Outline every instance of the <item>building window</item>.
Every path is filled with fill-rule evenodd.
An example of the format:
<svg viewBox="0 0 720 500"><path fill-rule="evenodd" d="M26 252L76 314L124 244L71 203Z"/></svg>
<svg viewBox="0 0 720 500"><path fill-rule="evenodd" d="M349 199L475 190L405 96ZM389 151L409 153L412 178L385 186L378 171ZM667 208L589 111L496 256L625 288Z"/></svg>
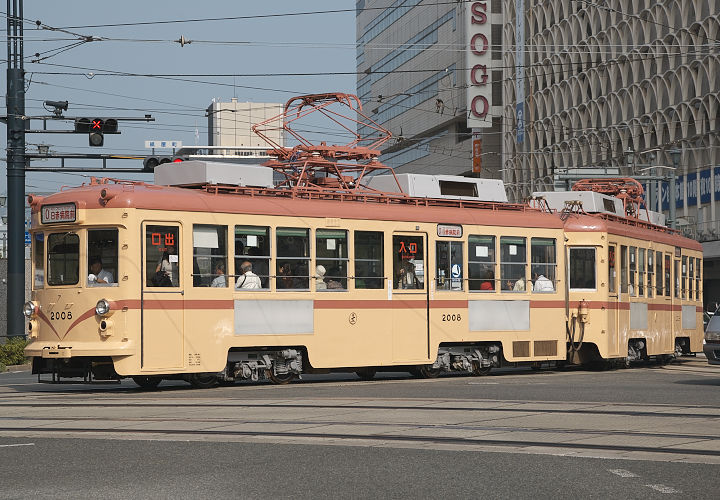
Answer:
<svg viewBox="0 0 720 500"><path fill-rule="evenodd" d="M383 232L360 231L354 231L354 238L355 264L355 289L380 289L384 288L384 236Z"/></svg>
<svg viewBox="0 0 720 500"><path fill-rule="evenodd" d="M571 290L592 290L596 289L595 252L595 248L579 248L570 248L569 256L570 258L569 267L570 271L569 284Z"/></svg>

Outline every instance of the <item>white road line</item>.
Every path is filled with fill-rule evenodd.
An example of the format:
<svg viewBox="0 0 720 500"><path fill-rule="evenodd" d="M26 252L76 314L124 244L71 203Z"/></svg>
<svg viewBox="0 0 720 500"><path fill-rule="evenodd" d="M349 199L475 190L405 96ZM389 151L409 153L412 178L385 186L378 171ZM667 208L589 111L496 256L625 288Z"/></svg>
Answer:
<svg viewBox="0 0 720 500"><path fill-rule="evenodd" d="M0 444L0 448L11 447L31 446L33 446L36 444L34 443L19 443L15 444Z"/></svg>
<svg viewBox="0 0 720 500"><path fill-rule="evenodd" d="M608 469L608 472L624 478L628 478L639 477L638 475L630 471L623 469Z"/></svg>
<svg viewBox="0 0 720 500"><path fill-rule="evenodd" d="M681 493L680 491L675 489L671 487L660 484L646 484L645 486L662 493L667 494L674 494Z"/></svg>

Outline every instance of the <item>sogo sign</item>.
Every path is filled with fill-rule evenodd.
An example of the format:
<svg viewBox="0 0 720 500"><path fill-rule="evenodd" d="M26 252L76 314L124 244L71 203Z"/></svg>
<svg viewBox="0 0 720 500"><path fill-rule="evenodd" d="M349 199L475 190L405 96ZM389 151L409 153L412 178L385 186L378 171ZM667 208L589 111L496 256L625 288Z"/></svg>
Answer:
<svg viewBox="0 0 720 500"><path fill-rule="evenodd" d="M468 75L467 104L468 113L467 128L483 128L492 126L492 121L488 116L492 103L491 63L492 59L490 43L491 37L491 23L489 22L488 1L476 1L468 3L466 30L466 43L467 47L466 58Z"/></svg>

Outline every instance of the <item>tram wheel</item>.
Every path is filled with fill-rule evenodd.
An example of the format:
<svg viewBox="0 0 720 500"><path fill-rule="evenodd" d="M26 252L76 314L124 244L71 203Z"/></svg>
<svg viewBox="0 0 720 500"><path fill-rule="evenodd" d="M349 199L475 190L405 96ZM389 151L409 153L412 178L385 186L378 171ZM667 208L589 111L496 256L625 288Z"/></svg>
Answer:
<svg viewBox="0 0 720 500"><path fill-rule="evenodd" d="M162 377L150 376L135 376L131 378L140 388L149 390L156 389L159 384L162 380Z"/></svg>
<svg viewBox="0 0 720 500"><path fill-rule="evenodd" d="M295 378L295 374L293 373L279 374L277 375L273 373L273 370L269 369L265 371L266 378L274 384L280 385L284 385L289 383Z"/></svg>
<svg viewBox="0 0 720 500"><path fill-rule="evenodd" d="M367 381L373 380L375 376L377 371L373 368L361 368L363 369L356 370L355 373L360 379Z"/></svg>
<svg viewBox="0 0 720 500"><path fill-rule="evenodd" d="M208 374L197 373L188 375L187 381L195 388L198 389L205 389L214 387L218 384L218 380L217 376Z"/></svg>
<svg viewBox="0 0 720 500"><path fill-rule="evenodd" d="M441 372L441 368L432 368L432 365L421 365L413 368L410 373L417 378L430 379L437 378Z"/></svg>
<svg viewBox="0 0 720 500"><path fill-rule="evenodd" d="M473 365L472 375L477 376L485 376L489 374L492 368L491 366L485 367L480 366L476 361Z"/></svg>

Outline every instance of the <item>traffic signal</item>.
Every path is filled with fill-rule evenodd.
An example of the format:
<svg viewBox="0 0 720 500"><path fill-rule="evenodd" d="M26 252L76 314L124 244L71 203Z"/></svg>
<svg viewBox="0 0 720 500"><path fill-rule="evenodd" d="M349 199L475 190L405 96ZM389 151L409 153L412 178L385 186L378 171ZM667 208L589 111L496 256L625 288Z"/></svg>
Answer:
<svg viewBox="0 0 720 500"><path fill-rule="evenodd" d="M143 170L146 172L153 172L158 165L172 162L173 163L183 162L186 159L182 157L166 156L149 156L144 159L143 164Z"/></svg>
<svg viewBox="0 0 720 500"><path fill-rule="evenodd" d="M118 134L118 123L116 119L108 118L96 118L92 119L86 118L77 118L75 121L75 133L88 133L89 145L92 147L100 147L104 145L104 134Z"/></svg>

